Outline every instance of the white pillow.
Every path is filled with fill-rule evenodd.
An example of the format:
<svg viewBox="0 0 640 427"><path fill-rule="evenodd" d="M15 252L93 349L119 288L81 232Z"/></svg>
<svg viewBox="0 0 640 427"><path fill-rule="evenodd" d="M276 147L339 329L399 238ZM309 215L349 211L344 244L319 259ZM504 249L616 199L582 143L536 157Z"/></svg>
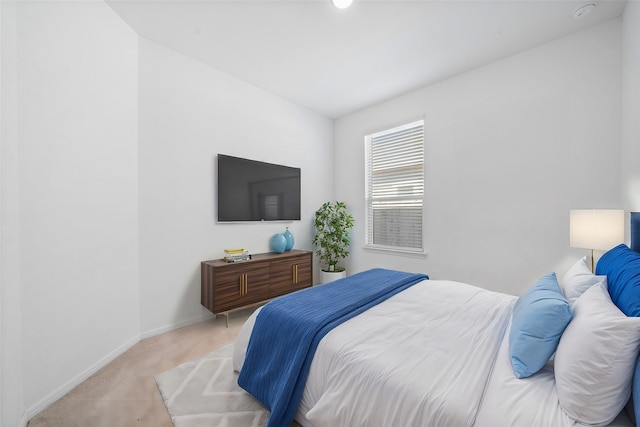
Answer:
<svg viewBox="0 0 640 427"><path fill-rule="evenodd" d="M560 282L560 286L565 296L571 305L589 288L597 284L604 283L606 290L607 288L607 277L603 275L599 276L593 274L587 265L586 257L584 257L577 261L566 273Z"/></svg>
<svg viewBox="0 0 640 427"><path fill-rule="evenodd" d="M554 365L557 389L560 405L570 419L582 424L602 426L609 424L623 408L629 399L634 370L640 347L640 317L626 317L612 302L606 288L601 284L588 288L573 306L574 316L562 335L556 352Z"/></svg>

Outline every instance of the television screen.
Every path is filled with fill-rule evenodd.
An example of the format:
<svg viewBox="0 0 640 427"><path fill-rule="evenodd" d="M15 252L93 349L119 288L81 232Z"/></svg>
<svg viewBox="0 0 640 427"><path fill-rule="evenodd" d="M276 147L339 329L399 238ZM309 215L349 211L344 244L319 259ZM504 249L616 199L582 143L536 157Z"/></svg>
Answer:
<svg viewBox="0 0 640 427"><path fill-rule="evenodd" d="M217 200L218 222L268 221L300 220L301 204L301 172L300 168L291 167L218 154L217 161L218 180L217 185Z"/></svg>

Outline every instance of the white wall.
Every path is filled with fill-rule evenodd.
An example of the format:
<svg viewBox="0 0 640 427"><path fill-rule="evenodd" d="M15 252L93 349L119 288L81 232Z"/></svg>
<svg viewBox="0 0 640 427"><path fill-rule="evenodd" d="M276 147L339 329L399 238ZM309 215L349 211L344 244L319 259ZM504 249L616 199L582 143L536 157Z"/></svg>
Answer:
<svg viewBox="0 0 640 427"><path fill-rule="evenodd" d="M22 335L20 268L20 231L18 178L19 174L18 163L17 77L17 48L16 5L14 1L2 1L0 5L0 166L0 396L0 426L12 427L20 425L24 409L22 370Z"/></svg>
<svg viewBox="0 0 640 427"><path fill-rule="evenodd" d="M622 170L623 198L626 210L636 212L640 211L640 82L638 78L640 74L640 1L628 1L623 17L622 48Z"/></svg>
<svg viewBox="0 0 640 427"><path fill-rule="evenodd" d="M138 242L137 109L137 35L107 6L100 2L19 2L17 7L18 75L19 182L11 183L18 188L20 205L20 265L24 401L29 417L66 392L73 385L139 339Z"/></svg>
<svg viewBox="0 0 640 427"><path fill-rule="evenodd" d="M210 316L200 305L199 262L221 256L224 247L244 246L254 252L268 251L268 238L289 226L296 239L296 248L311 249L313 211L332 195L332 121L138 37L109 7L102 2L3 2L0 10L2 22L2 154L1 243L2 267L0 300L2 425L20 425L145 335L151 335ZM219 152L302 168L302 220L289 223L241 225L215 223L214 158Z"/></svg>
<svg viewBox="0 0 640 427"><path fill-rule="evenodd" d="M611 21L389 101L336 121L335 144L342 154L336 159L335 194L337 199L345 201L355 216L352 253L347 266L353 272L377 266L425 272L436 278L459 280L495 290L519 294L538 277L556 269L561 274L585 251L568 248L568 215L571 208L616 208L621 206L620 185L620 98L621 24L620 19ZM426 172L426 190L424 240L428 256L424 258L393 255L363 249L364 235L363 169L364 135L420 118L425 118Z"/></svg>
<svg viewBox="0 0 640 427"><path fill-rule="evenodd" d="M244 247L254 253L269 252L269 237L289 227L295 238L295 249L311 249L313 213L325 201L331 199L333 170L331 165L333 129L332 121L247 84L141 37L139 57L139 171L140 193L140 294L143 336L150 335L192 322L211 314L200 305L200 261L222 257L224 247ZM302 220L286 223L216 224L216 157L220 153L302 168Z"/></svg>

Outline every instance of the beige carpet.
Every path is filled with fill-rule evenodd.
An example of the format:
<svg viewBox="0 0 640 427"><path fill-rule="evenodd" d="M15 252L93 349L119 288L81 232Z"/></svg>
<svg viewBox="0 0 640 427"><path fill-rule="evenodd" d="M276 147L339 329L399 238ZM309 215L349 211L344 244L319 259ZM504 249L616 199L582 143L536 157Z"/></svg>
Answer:
<svg viewBox="0 0 640 427"><path fill-rule="evenodd" d="M172 427L172 422L156 385L155 376L188 361L202 356L233 342L241 326L254 309L232 313L229 319L229 327L225 328L225 319L213 319L143 340L96 373L29 421L29 427L127 427L131 426Z"/></svg>
<svg viewBox="0 0 640 427"><path fill-rule="evenodd" d="M172 419L175 427L260 427L266 425L270 413L255 399L237 385L238 374L234 372L232 363L233 345L228 345L224 347L195 360L180 365L156 377L156 381Z"/></svg>

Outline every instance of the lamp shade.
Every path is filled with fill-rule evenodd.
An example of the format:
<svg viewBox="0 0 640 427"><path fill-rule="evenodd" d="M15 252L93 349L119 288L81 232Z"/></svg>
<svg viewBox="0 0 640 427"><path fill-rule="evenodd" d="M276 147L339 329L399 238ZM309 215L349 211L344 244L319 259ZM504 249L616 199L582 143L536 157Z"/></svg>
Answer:
<svg viewBox="0 0 640 427"><path fill-rule="evenodd" d="M608 250L624 241L624 210L616 210L593 209L589 210L570 210L570 246L576 248L580 248L600 250Z"/></svg>

